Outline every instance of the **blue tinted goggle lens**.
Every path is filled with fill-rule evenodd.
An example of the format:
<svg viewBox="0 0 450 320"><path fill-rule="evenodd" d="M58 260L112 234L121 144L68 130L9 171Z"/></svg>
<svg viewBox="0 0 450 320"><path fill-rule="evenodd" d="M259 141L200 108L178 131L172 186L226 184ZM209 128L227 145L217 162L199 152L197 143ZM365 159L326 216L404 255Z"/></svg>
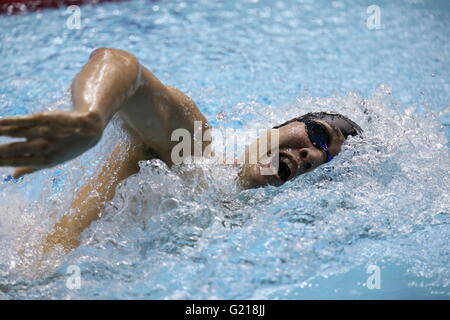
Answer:
<svg viewBox="0 0 450 320"><path fill-rule="evenodd" d="M310 120L306 120L308 121L304 121L307 131L310 140L314 146L326 152L327 156L327 160L325 162L331 161L332 157L328 152L329 135L328 134L326 130L323 126L323 125L318 122Z"/></svg>

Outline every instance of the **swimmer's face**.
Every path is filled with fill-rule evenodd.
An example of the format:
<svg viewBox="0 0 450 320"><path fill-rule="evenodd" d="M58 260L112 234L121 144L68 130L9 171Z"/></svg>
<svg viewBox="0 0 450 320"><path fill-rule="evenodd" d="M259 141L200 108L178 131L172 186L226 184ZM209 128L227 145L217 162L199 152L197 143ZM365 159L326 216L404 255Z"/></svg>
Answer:
<svg viewBox="0 0 450 320"><path fill-rule="evenodd" d="M313 145L307 133L305 124L302 122L295 121L277 129L273 129L258 139L249 146L246 151L246 160L239 175L240 179L241 185L247 188L252 188L261 187L269 185L279 186L303 173L310 172L327 161L327 153ZM322 124L329 136L329 153L333 158L341 151L341 147L345 139L340 130L331 126L328 122L321 120L313 120ZM278 152L277 154L275 144L272 144L269 134L273 130L278 130L279 140ZM259 156L256 155L256 147L258 143L268 145L267 150L271 150ZM258 159L257 164L248 160L253 156ZM274 166L273 161L277 155L279 164Z"/></svg>

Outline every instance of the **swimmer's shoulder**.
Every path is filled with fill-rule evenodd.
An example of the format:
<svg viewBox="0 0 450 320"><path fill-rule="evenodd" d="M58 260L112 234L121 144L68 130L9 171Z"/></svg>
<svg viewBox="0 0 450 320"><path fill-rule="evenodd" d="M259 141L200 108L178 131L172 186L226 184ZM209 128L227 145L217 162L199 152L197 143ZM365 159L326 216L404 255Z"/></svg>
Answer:
<svg viewBox="0 0 450 320"><path fill-rule="evenodd" d="M145 146L143 150L143 156L144 160L160 159L160 157L158 155L152 148Z"/></svg>

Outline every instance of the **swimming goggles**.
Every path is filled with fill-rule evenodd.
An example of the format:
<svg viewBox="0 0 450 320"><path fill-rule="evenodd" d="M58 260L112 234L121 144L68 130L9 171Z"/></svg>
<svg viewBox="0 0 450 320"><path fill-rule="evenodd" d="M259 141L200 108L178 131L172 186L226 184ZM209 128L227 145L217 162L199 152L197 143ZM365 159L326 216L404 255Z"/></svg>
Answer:
<svg viewBox="0 0 450 320"><path fill-rule="evenodd" d="M327 157L325 163L327 163L334 158L329 154L329 142L330 138L328 132L325 128L323 124L312 120L298 120L305 124L307 133L311 142L315 147L324 151Z"/></svg>

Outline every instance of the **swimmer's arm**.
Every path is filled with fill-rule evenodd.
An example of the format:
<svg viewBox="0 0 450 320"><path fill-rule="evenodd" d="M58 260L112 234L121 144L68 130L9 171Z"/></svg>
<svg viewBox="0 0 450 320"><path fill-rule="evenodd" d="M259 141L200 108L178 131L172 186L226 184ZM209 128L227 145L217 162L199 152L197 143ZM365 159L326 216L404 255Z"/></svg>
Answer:
<svg viewBox="0 0 450 320"><path fill-rule="evenodd" d="M88 62L84 65L81 71L77 74L72 83L72 100L74 108L78 112L94 114L98 116L103 128L105 128L114 115L128 98L135 94L136 90L143 84L142 75L142 68L135 56L125 51L117 49L99 48L92 52Z"/></svg>
<svg viewBox="0 0 450 320"><path fill-rule="evenodd" d="M72 82L72 98L74 111L52 111L23 116L0 119L0 135L22 138L26 138L26 141L0 145L0 166L8 166L19 167L14 174L16 178L28 173L51 167L77 157L94 146L100 139L105 128L114 115L129 97L133 95L142 83L141 78L142 69L136 58L131 54L121 50L109 49L97 49L92 53L90 58Z"/></svg>
<svg viewBox="0 0 450 320"><path fill-rule="evenodd" d="M123 50L104 48L99 48L92 53L89 60L72 82L72 100L75 111L58 111L44 112L31 115L0 119L0 135L26 138L27 141L0 146L0 166L20 167L13 173L16 178L28 173L51 167L77 157L95 145L100 139L104 129L116 112L126 122L129 128L167 164L171 165L171 149L178 143L171 140L171 134L177 129L187 129L193 137L194 121L200 121L204 131L209 128L208 122L192 100L180 91L163 84L146 68L141 65L135 56Z"/></svg>
<svg viewBox="0 0 450 320"><path fill-rule="evenodd" d="M192 99L179 90L164 84L147 68L139 63L138 59L132 54L122 50L109 48L99 48L92 53L89 61L75 79L72 86L72 99L76 110L98 115L104 129L116 112L127 124L127 131L132 131L146 146L151 148L167 165L172 165L171 153L172 149L179 141L171 141L172 133L179 128L187 129L193 137L195 121L201 122L203 133L209 128L209 123ZM207 141L202 144L203 149L208 145Z"/></svg>
<svg viewBox="0 0 450 320"><path fill-rule="evenodd" d="M94 221L98 219L102 216L106 202L110 200L114 197L116 186L123 180L139 171L138 161L147 158L143 151L145 149L140 145L138 141L134 140L130 147L120 143L115 147L110 157L104 162L95 178L92 179L87 183L78 191L72 204L69 213L61 218L59 222L55 225L54 231L46 238L43 244L43 251L48 252L58 246L63 248L66 253L78 246L80 234Z"/></svg>

